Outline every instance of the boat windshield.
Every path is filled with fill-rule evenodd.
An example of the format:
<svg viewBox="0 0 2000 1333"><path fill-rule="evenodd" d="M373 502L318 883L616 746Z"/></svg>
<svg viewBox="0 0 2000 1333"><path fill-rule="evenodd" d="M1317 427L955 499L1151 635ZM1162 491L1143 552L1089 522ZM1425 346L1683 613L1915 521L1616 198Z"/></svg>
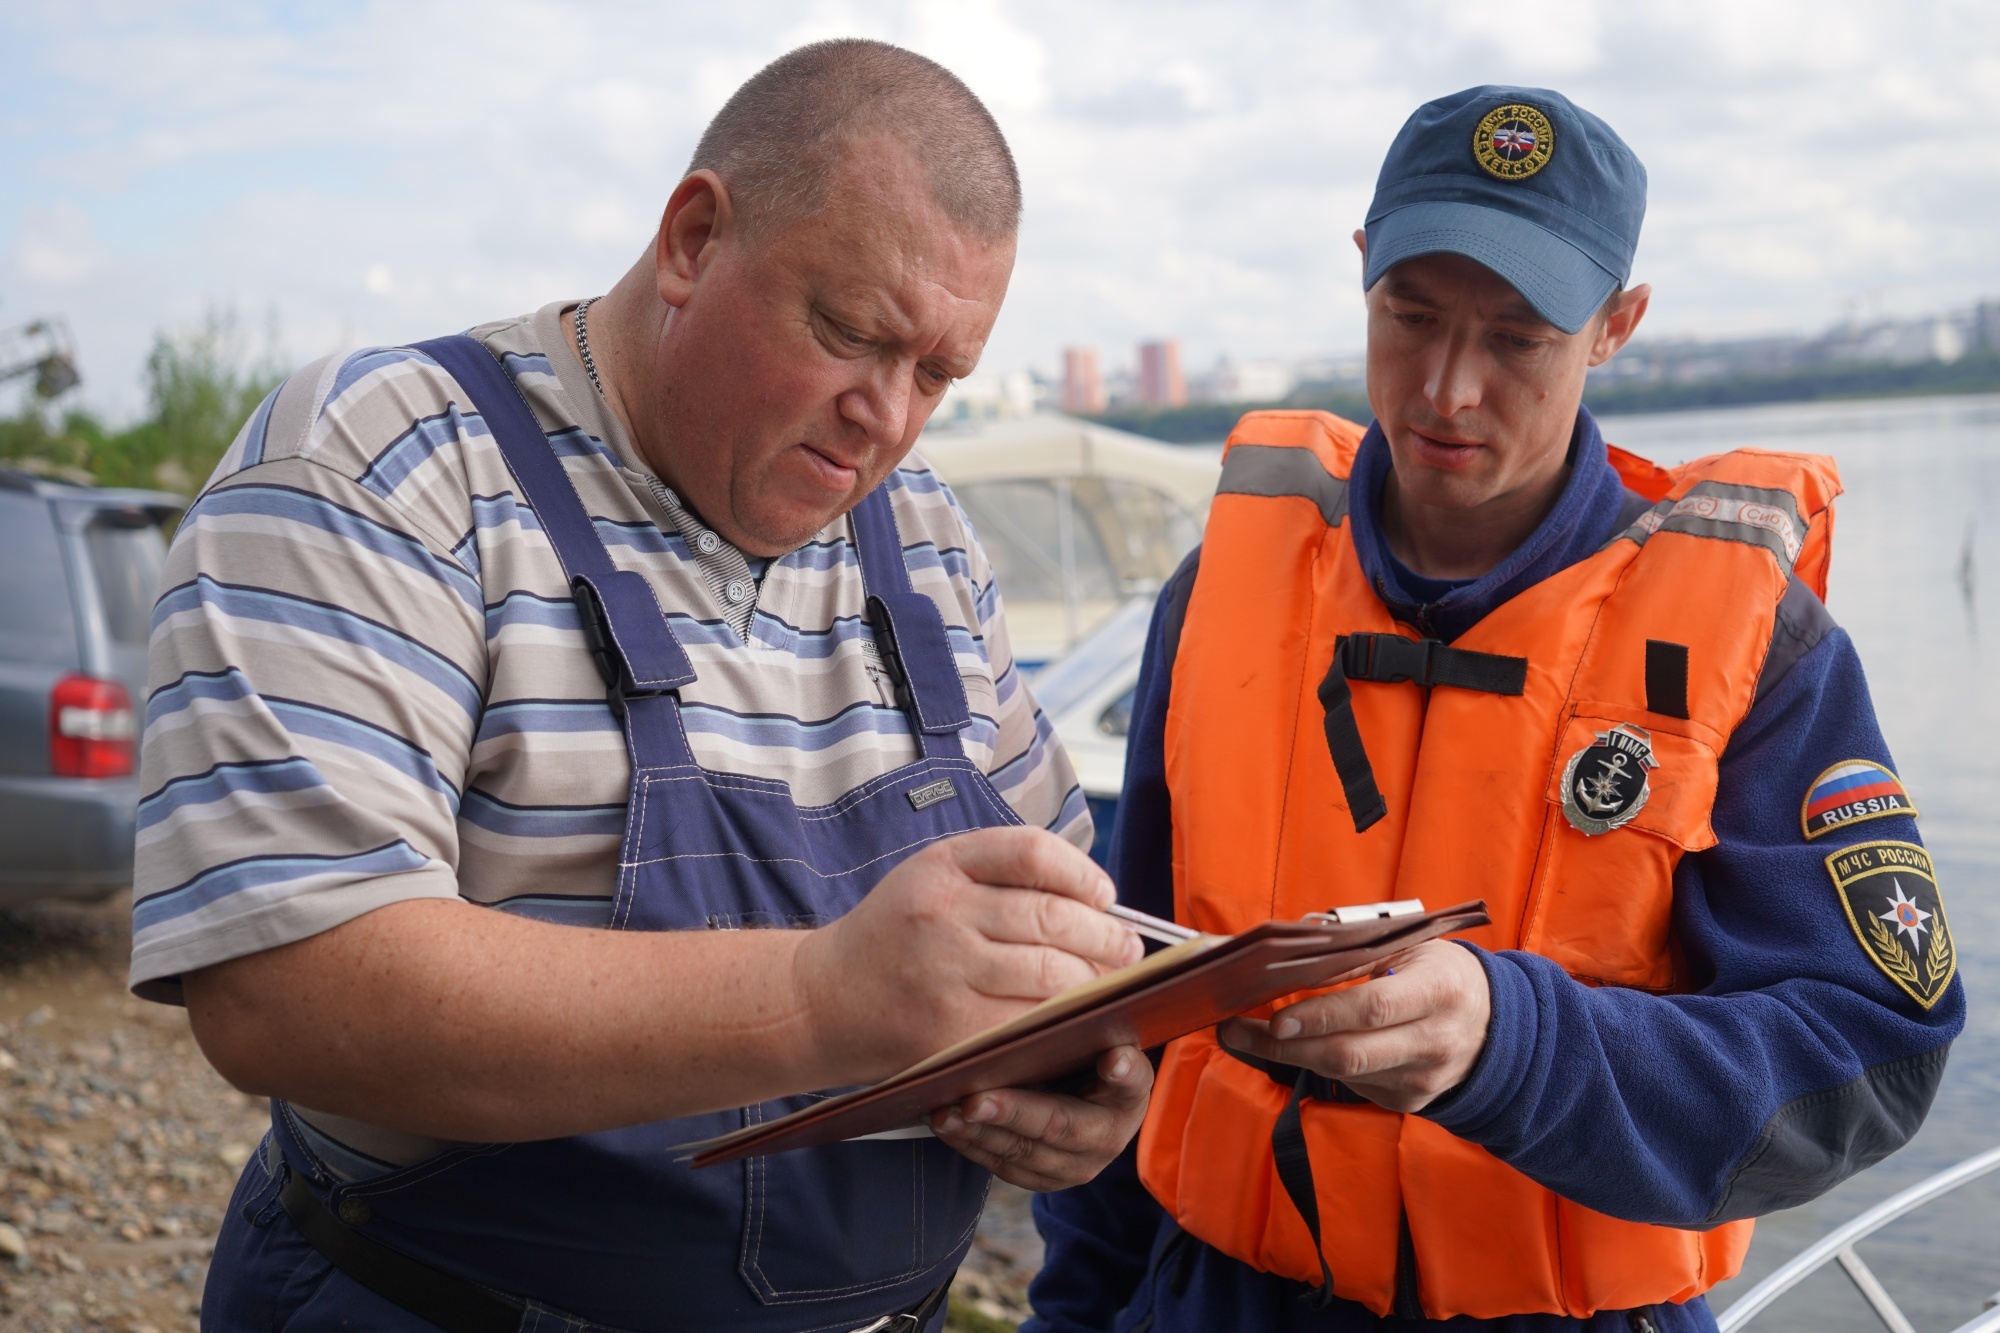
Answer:
<svg viewBox="0 0 2000 1333"><path fill-rule="evenodd" d="M1077 644L1073 650L1033 675L1030 687L1045 713L1053 719L1062 715L1090 696L1116 672L1132 669L1143 650L1154 599L1150 597L1135 597L1124 602L1103 624Z"/></svg>

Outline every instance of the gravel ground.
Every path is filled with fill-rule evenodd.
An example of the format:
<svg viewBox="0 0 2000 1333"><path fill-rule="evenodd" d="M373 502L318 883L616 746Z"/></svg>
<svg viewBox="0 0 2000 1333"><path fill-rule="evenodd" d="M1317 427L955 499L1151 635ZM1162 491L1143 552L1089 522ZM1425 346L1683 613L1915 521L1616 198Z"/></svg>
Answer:
<svg viewBox="0 0 2000 1333"><path fill-rule="evenodd" d="M0 1273L0 1325L30 1333L82 1330L165 1333L195 1329L208 1252L237 1171L263 1131L265 1105L230 1088L199 1055L181 1011L135 1000L124 989L129 908L122 897L96 907L45 906L0 913L0 1211L9 1229L0 1231Z"/></svg>
<svg viewBox="0 0 2000 1333"><path fill-rule="evenodd" d="M262 1135L268 1118L264 1101L235 1092L200 1056L181 1010L135 1000L125 989L130 905L122 896L98 906L46 905L0 912L0 1328L28 1333L175 1333L196 1329L209 1252L238 1170ZM997 1184L970 1258L953 1287L951 1329L958 1333L1009 1333L1026 1313L1024 1291L1042 1256L1023 1191Z"/></svg>

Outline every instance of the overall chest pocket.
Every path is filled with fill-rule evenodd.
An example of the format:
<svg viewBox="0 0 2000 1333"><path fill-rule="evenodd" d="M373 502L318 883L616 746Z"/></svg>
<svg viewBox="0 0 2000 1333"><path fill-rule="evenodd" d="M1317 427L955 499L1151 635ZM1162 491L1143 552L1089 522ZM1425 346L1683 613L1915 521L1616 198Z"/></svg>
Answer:
<svg viewBox="0 0 2000 1333"><path fill-rule="evenodd" d="M1674 872L1683 855L1715 845L1710 816L1716 793L1720 742L1697 723L1680 722L1683 732L1641 727L1652 764L1648 768L1634 746L1602 740L1629 722L1615 710L1585 704L1567 720L1548 781L1542 851L1521 947L1556 961L1579 980L1662 992L1680 988L1671 934ZM1638 775L1644 770L1643 803L1623 809ZM1585 831L1574 816L1617 824L1602 831Z"/></svg>
<svg viewBox="0 0 2000 1333"><path fill-rule="evenodd" d="M749 1159L745 1166L744 1230L740 1273L762 1301L775 1304L833 1299L889 1289L932 1275L969 1242L985 1200L989 1178L985 1171L935 1139L927 1138L844 1142ZM806 1097L754 1108L763 1120L811 1103Z"/></svg>

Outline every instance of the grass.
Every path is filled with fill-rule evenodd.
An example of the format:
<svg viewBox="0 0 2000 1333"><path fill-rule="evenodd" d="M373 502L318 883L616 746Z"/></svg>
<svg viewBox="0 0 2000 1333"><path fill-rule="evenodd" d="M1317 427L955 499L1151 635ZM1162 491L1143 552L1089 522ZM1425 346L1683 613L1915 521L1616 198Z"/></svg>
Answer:
<svg viewBox="0 0 2000 1333"><path fill-rule="evenodd" d="M988 1314L954 1294L949 1301L945 1333L1017 1333L1017 1324Z"/></svg>

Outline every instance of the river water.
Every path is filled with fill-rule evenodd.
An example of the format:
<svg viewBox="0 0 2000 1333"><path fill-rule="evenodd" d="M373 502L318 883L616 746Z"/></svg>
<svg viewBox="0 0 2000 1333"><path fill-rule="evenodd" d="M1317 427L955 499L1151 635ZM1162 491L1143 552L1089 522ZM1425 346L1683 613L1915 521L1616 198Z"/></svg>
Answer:
<svg viewBox="0 0 2000 1333"><path fill-rule="evenodd" d="M1742 1277L1713 1293L1717 1310L1814 1239L1872 1204L2000 1139L2000 884L2000 496L2000 395L1801 405L1604 419L1604 437L1664 464L1741 446L1826 453L1838 462L1847 491L1838 502L1828 606L1859 647L1884 733L1915 803L1959 947L1972 1012L1929 1120L1910 1146L1814 1203L1761 1221ZM2000 1171L1887 1228L1859 1250L1921 1333L1954 1329L2000 1288ZM1831 1264L1751 1324L1756 1333L1880 1329L1841 1271ZM1969 579L1960 574L1970 547Z"/></svg>

